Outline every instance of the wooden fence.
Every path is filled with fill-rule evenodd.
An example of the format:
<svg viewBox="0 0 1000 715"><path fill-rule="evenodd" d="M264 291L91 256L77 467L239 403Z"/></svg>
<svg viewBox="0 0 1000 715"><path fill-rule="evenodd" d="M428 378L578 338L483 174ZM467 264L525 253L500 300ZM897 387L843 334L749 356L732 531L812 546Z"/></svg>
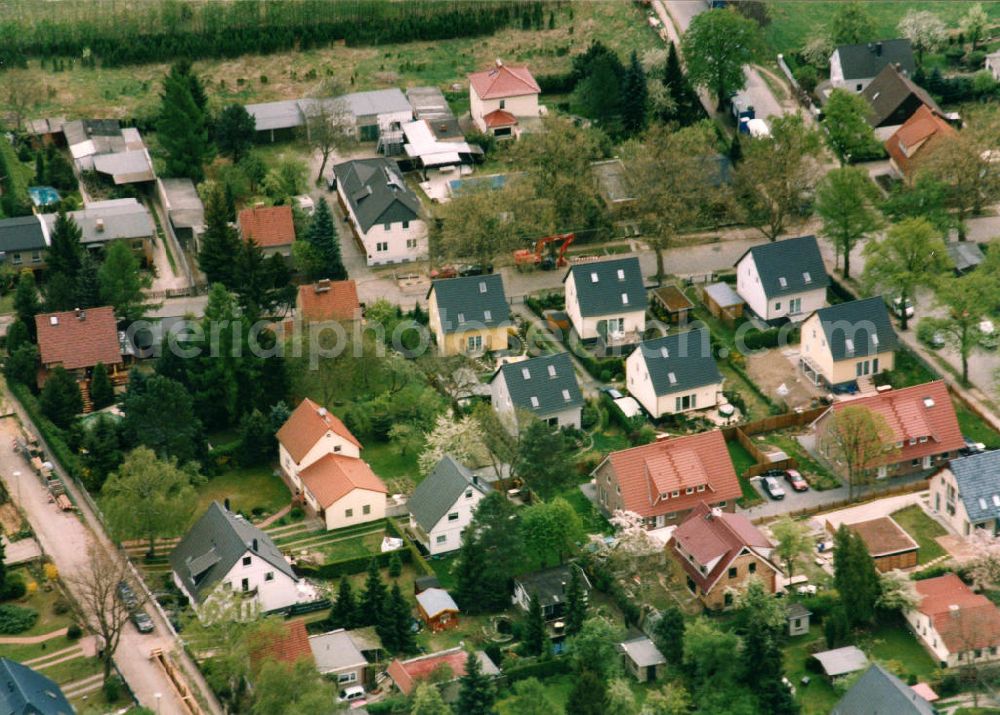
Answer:
<svg viewBox="0 0 1000 715"><path fill-rule="evenodd" d="M765 418L738 426L722 428L724 439L728 442L736 440L752 456L756 463L745 470L741 476L751 478L772 469L798 469L799 465L794 457L772 461L768 453L763 451L750 439L750 435L765 433L792 427L800 427L811 423L825 412L829 407L820 407L800 412L791 412Z"/></svg>

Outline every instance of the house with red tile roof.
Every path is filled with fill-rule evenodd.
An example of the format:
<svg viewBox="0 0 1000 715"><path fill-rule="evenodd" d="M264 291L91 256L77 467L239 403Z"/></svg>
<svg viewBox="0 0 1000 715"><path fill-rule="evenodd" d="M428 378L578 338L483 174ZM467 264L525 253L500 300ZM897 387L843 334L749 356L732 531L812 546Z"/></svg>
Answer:
<svg viewBox="0 0 1000 715"><path fill-rule="evenodd" d="M88 309L41 314L35 316L35 321L41 366L38 373L38 386L42 386L53 368L59 366L75 374L84 384L88 381L93 368L99 363L103 363L112 379L119 378L123 381L128 377L123 366L122 347L113 308L106 306Z"/></svg>
<svg viewBox="0 0 1000 715"><path fill-rule="evenodd" d="M500 138L518 137L520 133L519 118L540 117L538 98L541 89L526 66L507 66L498 58L492 68L469 75L470 87L470 111L472 119L481 132Z"/></svg>
<svg viewBox="0 0 1000 715"><path fill-rule="evenodd" d="M607 516L616 511L631 511L642 517L648 529L680 524L691 511L703 502L712 507L731 512L735 510L735 502L742 492L721 431L714 431L659 440L653 443L610 453L594 471L599 506Z"/></svg>
<svg viewBox="0 0 1000 715"><path fill-rule="evenodd" d="M908 180L912 179L917 164L941 139L956 135L956 130L927 105L921 105L889 138L884 145L893 168L901 177Z"/></svg>
<svg viewBox="0 0 1000 715"><path fill-rule="evenodd" d="M984 595L974 593L954 572L938 577L916 581L915 586L920 601L918 606L906 614L907 620L921 642L941 667L952 667L997 660L1000 655L1000 609Z"/></svg>
<svg viewBox="0 0 1000 715"><path fill-rule="evenodd" d="M673 533L666 547L669 554L679 565L685 574L688 589L709 609L724 609L732 606L738 593L744 590L750 579L757 579L763 583L768 593L774 594L778 588L778 577L782 572L772 560L773 544L742 514L729 513L709 506L702 501Z"/></svg>
<svg viewBox="0 0 1000 715"><path fill-rule="evenodd" d="M258 670L266 661L275 661L290 664L294 664L304 659L314 662L313 653L304 621L286 621L281 623L278 632L260 637L251 648L250 658L253 669Z"/></svg>
<svg viewBox="0 0 1000 715"><path fill-rule="evenodd" d="M281 471L295 498L304 504L310 512L323 519L329 530L385 518L387 488L368 464L360 458L361 445L340 419L318 404L306 397L277 433Z"/></svg>
<svg viewBox="0 0 1000 715"><path fill-rule="evenodd" d="M450 649L405 660L395 658L387 668L386 673L401 693L408 696L415 690L420 681L427 680L434 676L435 681L442 690L442 695L446 701L452 701L457 693L458 679L464 676L466 672L467 651L460 646ZM484 675L493 678L499 676L500 670L484 651L476 651ZM442 674L450 671L450 678Z"/></svg>
<svg viewBox="0 0 1000 715"><path fill-rule="evenodd" d="M296 317L303 322L352 321L360 319L361 311L355 280L332 281L324 279L313 283L299 286L296 302Z"/></svg>
<svg viewBox="0 0 1000 715"><path fill-rule="evenodd" d="M861 406L883 416L893 435L893 444L886 444L887 456L871 466L880 478L931 470L943 466L964 447L964 441L947 387L943 381L939 380L906 388L886 390L870 395L836 402L812 424L820 450L836 467L836 461L823 446L823 435L834 414L850 406Z"/></svg>
<svg viewBox="0 0 1000 715"><path fill-rule="evenodd" d="M291 255L291 248L296 236L291 206L284 206L263 207L259 206L245 209L239 212L238 223L241 236L246 241L253 240L267 256L276 253L287 257Z"/></svg>

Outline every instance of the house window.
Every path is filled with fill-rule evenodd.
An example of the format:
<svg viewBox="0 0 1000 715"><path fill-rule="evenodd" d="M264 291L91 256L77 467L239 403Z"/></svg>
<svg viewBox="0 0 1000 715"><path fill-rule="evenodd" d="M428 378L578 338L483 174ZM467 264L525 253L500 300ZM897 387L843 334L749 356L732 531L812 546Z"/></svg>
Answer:
<svg viewBox="0 0 1000 715"><path fill-rule="evenodd" d="M333 449L333 453L338 453L342 451L342 445L335 445Z"/></svg>
<svg viewBox="0 0 1000 715"><path fill-rule="evenodd" d="M781 303L780 301L775 303L775 309L776 311L780 311L781 309Z"/></svg>
<svg viewBox="0 0 1000 715"><path fill-rule="evenodd" d="M337 675L338 680L338 684L351 683L356 682L357 678L357 672L349 672L347 673L341 673Z"/></svg>
<svg viewBox="0 0 1000 715"><path fill-rule="evenodd" d="M856 85L856 92L861 92L863 89L863 84L859 83L857 84Z"/></svg>
<svg viewBox="0 0 1000 715"><path fill-rule="evenodd" d="M499 102L499 109L505 109L506 105L506 100L502 98Z"/></svg>
<svg viewBox="0 0 1000 715"><path fill-rule="evenodd" d="M457 512L453 512L448 514L448 520L449 522L458 520L459 518L459 513Z"/></svg>
<svg viewBox="0 0 1000 715"><path fill-rule="evenodd" d="M693 487L689 487L685 489L685 494L688 495L692 494L694 493L694 489Z"/></svg>
<svg viewBox="0 0 1000 715"><path fill-rule="evenodd" d="M243 592L247 592L250 590L249 579L247 578L243 578L241 582L241 588Z"/></svg>
<svg viewBox="0 0 1000 715"><path fill-rule="evenodd" d="M353 509L346 509L345 512L345 518L353 518Z"/></svg>
<svg viewBox="0 0 1000 715"><path fill-rule="evenodd" d="M136 240L133 240L131 244L132 249L137 251L143 249L143 241L140 239Z"/></svg>
<svg viewBox="0 0 1000 715"><path fill-rule="evenodd" d="M391 223L385 223L383 226L384 230L387 232L391 230Z"/></svg>
<svg viewBox="0 0 1000 715"><path fill-rule="evenodd" d="M252 557L248 556L244 556L242 560L242 565L245 566L250 566L252 562Z"/></svg>
<svg viewBox="0 0 1000 715"><path fill-rule="evenodd" d="M624 318L618 317L620 318L612 318L608 320L607 325L608 333L612 335L621 335L625 333L624 324Z"/></svg>
<svg viewBox="0 0 1000 715"><path fill-rule="evenodd" d="M696 398L696 394L675 397L675 412L690 409L695 409L697 401Z"/></svg>
<svg viewBox="0 0 1000 715"><path fill-rule="evenodd" d="M680 491L678 490L676 490L671 492L671 498L676 498L680 496Z"/></svg>
<svg viewBox="0 0 1000 715"><path fill-rule="evenodd" d="M789 300L789 312L795 314L801 312L801 298L795 298Z"/></svg>
<svg viewBox="0 0 1000 715"><path fill-rule="evenodd" d="M751 575L752 574L756 573L756 566L757 566L756 562L751 562L748 566L748 571Z"/></svg>
<svg viewBox="0 0 1000 715"><path fill-rule="evenodd" d="M445 543L447 539L447 535L445 534L441 534L443 535L438 535L436 538L436 543L441 544L441 543Z"/></svg>
<svg viewBox="0 0 1000 715"><path fill-rule="evenodd" d="M409 227L409 223L411 223L407 220L402 222L402 226L403 230L407 230Z"/></svg>
<svg viewBox="0 0 1000 715"><path fill-rule="evenodd" d="M705 485L699 485L697 488L697 492L704 492L706 488Z"/></svg>
<svg viewBox="0 0 1000 715"><path fill-rule="evenodd" d="M264 577L265 582L270 582L274 580L274 571L270 571L265 574L265 579Z"/></svg>
<svg viewBox="0 0 1000 715"><path fill-rule="evenodd" d="M677 512L670 512L666 514L666 519L668 520L672 520L677 518Z"/></svg>
<svg viewBox="0 0 1000 715"><path fill-rule="evenodd" d="M724 606L728 607L733 604L733 593L724 593Z"/></svg>
<svg viewBox="0 0 1000 715"><path fill-rule="evenodd" d="M388 242L376 242L376 252L388 252Z"/></svg>
<svg viewBox="0 0 1000 715"><path fill-rule="evenodd" d="M367 505L363 505L362 511L363 515L369 515L371 512L371 506L366 504Z"/></svg>
<svg viewBox="0 0 1000 715"><path fill-rule="evenodd" d="M18 265L22 263L22 258L20 253L13 253L12 256L12 263L16 265Z"/></svg>
<svg viewBox="0 0 1000 715"><path fill-rule="evenodd" d="M728 571L728 576L731 580L732 579L736 578L738 574L738 570L737 567L731 567Z"/></svg>
<svg viewBox="0 0 1000 715"><path fill-rule="evenodd" d="M715 505L719 508L724 508L727 504L728 503L724 500L719 502Z"/></svg>
<svg viewBox="0 0 1000 715"><path fill-rule="evenodd" d="M473 491L472 489L467 489L465 492L465 498L468 499L472 497Z"/></svg>
<svg viewBox="0 0 1000 715"><path fill-rule="evenodd" d="M468 337L467 342L467 347L469 351L478 351L482 349L482 335L474 335Z"/></svg>
<svg viewBox="0 0 1000 715"><path fill-rule="evenodd" d="M35 263L40 263L41 261L41 253L38 251L33 251L32 254L32 262Z"/></svg>
<svg viewBox="0 0 1000 715"><path fill-rule="evenodd" d="M406 242L406 248L412 250L417 248L417 239L407 239Z"/></svg>

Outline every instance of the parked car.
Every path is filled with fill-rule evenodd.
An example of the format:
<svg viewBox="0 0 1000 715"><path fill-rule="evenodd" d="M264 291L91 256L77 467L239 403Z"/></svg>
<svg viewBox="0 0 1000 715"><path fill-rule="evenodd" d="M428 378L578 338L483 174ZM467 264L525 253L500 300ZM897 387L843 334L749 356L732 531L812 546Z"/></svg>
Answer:
<svg viewBox="0 0 1000 715"><path fill-rule="evenodd" d="M772 476L765 476L762 481L764 489L771 498L775 500L782 500L785 496L785 492L777 478Z"/></svg>
<svg viewBox="0 0 1000 715"><path fill-rule="evenodd" d="M808 483L798 470L790 469L785 471L785 479L790 485L793 490L797 492L803 492L809 489Z"/></svg>
<svg viewBox="0 0 1000 715"><path fill-rule="evenodd" d="M980 453L986 451L986 448L984 443L974 441L968 437L963 437L965 446L959 450L961 455L966 456Z"/></svg>
<svg viewBox="0 0 1000 715"><path fill-rule="evenodd" d="M134 625L139 632L145 634L153 632L154 628L154 625L152 620L146 612L140 609L136 609L131 615L131 619Z"/></svg>
<svg viewBox="0 0 1000 715"><path fill-rule="evenodd" d="M621 399L623 395L620 391L615 388L610 387L606 387L601 390L613 400Z"/></svg>
<svg viewBox="0 0 1000 715"><path fill-rule="evenodd" d="M915 313L914 305L908 297L905 301L905 308L904 305L904 301L898 296L892 299L891 307L893 312L897 317L902 318L905 311L905 316L908 318L912 318Z"/></svg>
<svg viewBox="0 0 1000 715"><path fill-rule="evenodd" d="M119 599L128 609L133 610L138 608L139 601L135 593L131 587L126 581L122 580L117 584L117 594Z"/></svg>
<svg viewBox="0 0 1000 715"><path fill-rule="evenodd" d="M493 273L493 264L465 264L458 267L458 275L461 277L475 276Z"/></svg>
<svg viewBox="0 0 1000 715"><path fill-rule="evenodd" d="M344 703L351 703L365 699L365 689L361 686L348 686L340 691L338 701Z"/></svg>

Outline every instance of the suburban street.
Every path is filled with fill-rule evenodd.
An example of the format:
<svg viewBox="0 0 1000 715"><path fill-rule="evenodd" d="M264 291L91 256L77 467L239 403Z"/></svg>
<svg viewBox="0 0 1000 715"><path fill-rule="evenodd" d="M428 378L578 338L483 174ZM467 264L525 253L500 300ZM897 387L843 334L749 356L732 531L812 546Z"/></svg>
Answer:
<svg viewBox="0 0 1000 715"><path fill-rule="evenodd" d="M99 522L82 501L72 481L67 477L58 463L54 462L56 470L81 510L79 516L72 512L62 512L50 501L48 492L23 457L12 448L20 429L14 416L9 416L0 420L0 475L9 494L25 513L43 550L51 559L72 592L72 578L89 570L89 550L96 545L109 550L114 548L101 529ZM141 635L130 623L125 626L115 658L116 664L141 704L165 715L183 714L187 712L163 669L148 656L157 647L167 652L182 669L190 686L200 690L212 713L221 713L218 703L197 669L186 656L165 622L154 608L147 606L146 610L153 619L156 629L153 634ZM14 405L21 420L30 425L16 401L4 387L3 398L8 405Z"/></svg>

